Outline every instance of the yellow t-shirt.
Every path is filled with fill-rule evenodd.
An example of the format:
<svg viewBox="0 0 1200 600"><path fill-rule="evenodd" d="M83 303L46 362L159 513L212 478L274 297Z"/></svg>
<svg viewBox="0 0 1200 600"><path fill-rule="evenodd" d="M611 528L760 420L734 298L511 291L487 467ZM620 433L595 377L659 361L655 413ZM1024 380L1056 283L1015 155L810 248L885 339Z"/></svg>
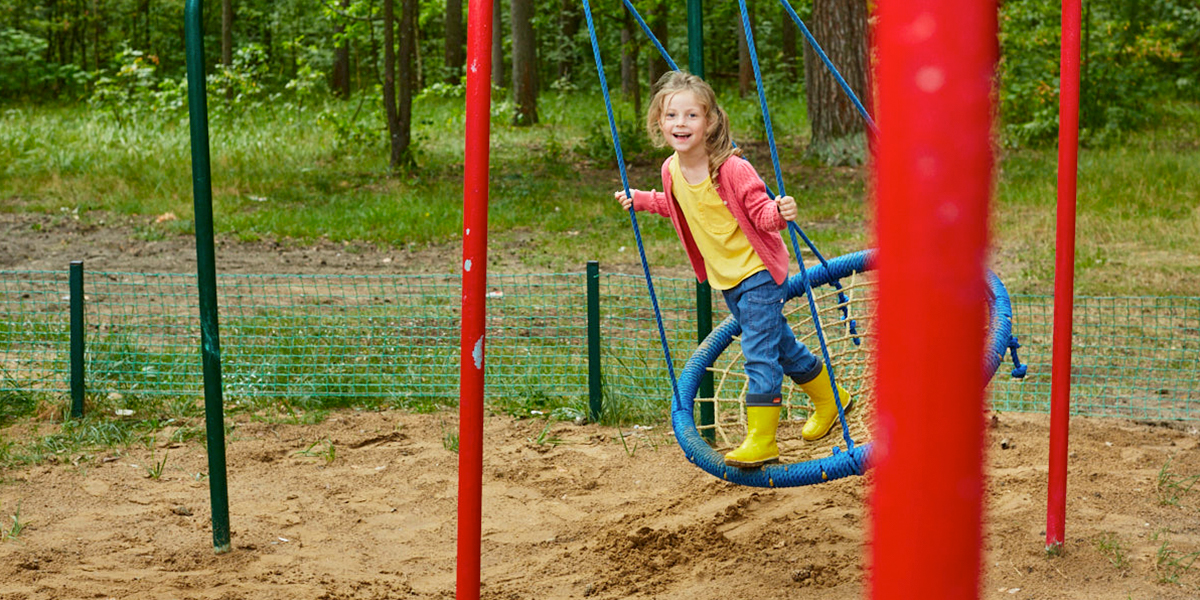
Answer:
<svg viewBox="0 0 1200 600"><path fill-rule="evenodd" d="M722 290L731 289L747 277L766 268L735 219L718 194L709 177L699 184L692 184L683 176L677 156L672 159L669 167L672 181L672 192L682 210L694 240L704 259L708 281L713 289Z"/></svg>

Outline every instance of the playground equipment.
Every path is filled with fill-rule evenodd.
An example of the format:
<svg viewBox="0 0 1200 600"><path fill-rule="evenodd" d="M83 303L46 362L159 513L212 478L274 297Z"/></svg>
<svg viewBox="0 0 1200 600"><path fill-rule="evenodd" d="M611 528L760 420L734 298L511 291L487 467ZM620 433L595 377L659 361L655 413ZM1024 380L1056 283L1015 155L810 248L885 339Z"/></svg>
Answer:
<svg viewBox="0 0 1200 600"><path fill-rule="evenodd" d="M856 445L844 408L849 400L837 397L840 386L833 387L845 448L834 446L831 457L812 452L804 462L766 466L752 471L725 466L722 456L699 431L715 427L728 442L725 427L704 417L723 414L716 408L701 413L702 426L696 426L694 405L701 379L740 330L732 317L706 339L686 366L683 376L677 381L635 212L630 206L629 214L654 312L673 393L672 420L676 438L689 460L709 473L724 480L745 485L765 487L783 487L814 484L863 473L869 465L869 445ZM795 222L787 224L795 257L802 256L796 237L802 238L820 264L810 269L802 268L789 284L789 298L805 296L810 312L808 323L815 332L827 372L839 383L844 361L833 361L813 289L824 284L833 288L841 321L837 324L846 329L841 339L854 341L844 356L856 367L854 391L859 415L870 410L870 393L865 368L875 359L861 341L874 338L858 331L860 320L850 313L851 304L841 282L844 278L863 275L869 270L869 253L858 253L827 261ZM1005 288L996 275L989 273L989 350L984 361L984 383L990 380L1008 348L1018 346L1011 334L1011 309ZM779 195L784 195L784 182L745 0L739 0L743 28L746 36ZM626 194L630 196L630 188L590 6L588 0L582 0L618 166ZM873 120L787 1L780 1L860 112L872 134L877 131ZM629 0L623 3L672 69L679 68ZM744 428L743 409L736 400L731 414ZM1014 376L1024 376L1014 352ZM858 305L869 314L874 313L874 306L869 302ZM858 427L857 434L868 434L867 427ZM716 404L721 401L715 397L706 401ZM814 445L800 446L807 451ZM767 193L775 196L768 184Z"/></svg>
<svg viewBox="0 0 1200 600"><path fill-rule="evenodd" d="M882 441L876 474L871 592L874 598L906 598L917 588L925 598L965 598L978 596L982 500L982 360L987 285L980 262L986 247L987 204L991 193L991 88L996 48L996 3L881 0L878 4L880 119L886 130L879 143L879 293L878 440ZM458 598L479 598L483 385L485 338L487 174L493 0L469 0L463 261ZM214 550L230 550L215 276L201 0L187 0L185 10L201 320ZM1079 51L1079 1L1064 0L1059 193L1060 217L1055 341L1053 430L1048 545L1061 544L1065 486L1053 482L1065 479L1067 399L1069 395L1070 332ZM699 23L700 0L689 0L689 23ZM957 532L929 545L929 532Z"/></svg>
<svg viewBox="0 0 1200 600"><path fill-rule="evenodd" d="M1071 376L1071 359L1074 287L1075 220L1077 192L1079 108L1082 0L1063 0L1060 49L1061 59L1059 121L1054 316L1052 351L1051 419L1046 536L1046 549L1060 549L1065 540L1066 482Z"/></svg>

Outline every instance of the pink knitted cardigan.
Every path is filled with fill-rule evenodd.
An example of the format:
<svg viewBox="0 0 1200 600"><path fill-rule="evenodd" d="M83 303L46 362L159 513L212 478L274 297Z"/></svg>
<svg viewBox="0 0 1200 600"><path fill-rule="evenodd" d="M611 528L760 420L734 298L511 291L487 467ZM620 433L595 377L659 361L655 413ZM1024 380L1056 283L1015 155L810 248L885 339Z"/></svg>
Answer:
<svg viewBox="0 0 1200 600"><path fill-rule="evenodd" d="M779 231L787 227L787 222L779 213L776 203L767 195L765 185L751 164L743 158L734 156L726 160L717 171L717 192L777 284L783 284L788 274L789 255ZM669 164L673 155L662 164L662 180L665 191L638 191L633 194L634 210L645 211L669 217L688 255L698 281L706 282L707 276L703 258L693 238L686 220L674 196Z"/></svg>

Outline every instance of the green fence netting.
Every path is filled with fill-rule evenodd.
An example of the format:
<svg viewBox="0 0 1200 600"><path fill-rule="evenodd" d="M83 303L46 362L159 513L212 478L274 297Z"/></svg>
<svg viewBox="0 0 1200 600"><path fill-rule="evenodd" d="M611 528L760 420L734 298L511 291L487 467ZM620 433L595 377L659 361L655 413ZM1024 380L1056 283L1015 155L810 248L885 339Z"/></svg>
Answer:
<svg viewBox="0 0 1200 600"><path fill-rule="evenodd" d="M235 404L278 398L316 406L349 405L368 398L399 407L432 399L450 407L458 397L460 279L449 275L223 275L218 277L222 369L226 402ZM1075 414L1153 419L1200 419L1197 370L1200 365L1200 297L1078 297L1075 306L1071 412ZM89 396L119 397L125 405L156 396L199 397L202 393L196 278L192 274L87 273L85 281L86 387ZM585 273L488 275L486 396L553 397L586 400L588 395L587 290ZM67 272L0 271L0 392L68 394L70 378L69 291ZM643 277L602 272L600 282L602 378L606 411L632 403L661 404L665 416L671 389ZM1053 298L1048 296L1016 295L1012 299L1020 359L1030 367L1024 380L1011 379L1003 366L991 385L991 401L997 411L1048 412ZM696 346L695 285L692 279L656 278L656 290L677 371ZM714 322L727 314L718 294L713 295Z"/></svg>

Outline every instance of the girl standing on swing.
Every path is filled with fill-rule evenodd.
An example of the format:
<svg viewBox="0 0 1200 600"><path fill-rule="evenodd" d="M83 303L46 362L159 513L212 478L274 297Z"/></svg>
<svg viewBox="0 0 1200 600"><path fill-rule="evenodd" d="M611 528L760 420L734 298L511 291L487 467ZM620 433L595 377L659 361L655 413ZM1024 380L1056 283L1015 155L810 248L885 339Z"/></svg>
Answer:
<svg viewBox="0 0 1200 600"><path fill-rule="evenodd" d="M647 130L655 146L674 149L661 168L664 192L631 190L632 198L621 189L614 194L624 208L650 212L670 218L699 280L722 292L727 306L742 328L741 342L748 384L746 397L748 432L741 446L725 455L726 465L754 469L779 458L776 434L781 407L782 378L786 374L807 393L815 409L802 428L802 438L811 441L825 437L838 417L831 379L819 360L793 335L781 311L785 300L789 255L779 232L798 216L794 197L781 195L772 202L758 173L732 144L728 116L717 104L714 90L700 77L674 70L659 80L647 113ZM848 408L847 392L839 386L838 394Z"/></svg>

